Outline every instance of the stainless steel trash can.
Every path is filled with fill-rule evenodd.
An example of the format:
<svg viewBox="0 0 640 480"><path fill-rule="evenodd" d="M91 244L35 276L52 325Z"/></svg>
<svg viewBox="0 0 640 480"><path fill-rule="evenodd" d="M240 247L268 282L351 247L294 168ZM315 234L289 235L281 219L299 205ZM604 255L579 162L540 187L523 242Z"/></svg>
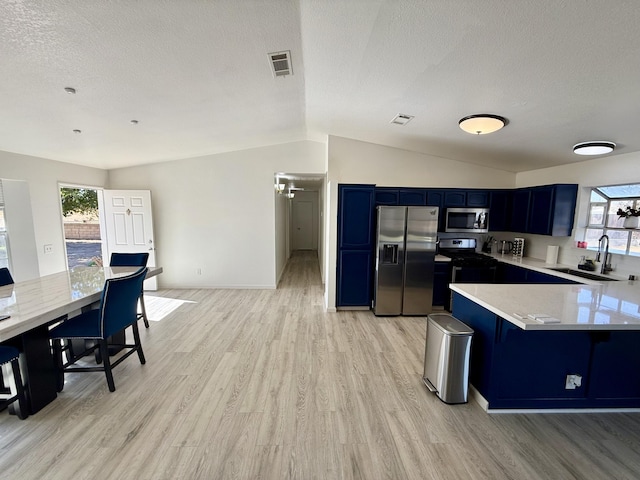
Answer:
<svg viewBox="0 0 640 480"><path fill-rule="evenodd" d="M464 403L468 402L469 363L471 343L473 330L461 321L448 314L428 314L423 381L429 390L436 393L442 401L449 404Z"/></svg>

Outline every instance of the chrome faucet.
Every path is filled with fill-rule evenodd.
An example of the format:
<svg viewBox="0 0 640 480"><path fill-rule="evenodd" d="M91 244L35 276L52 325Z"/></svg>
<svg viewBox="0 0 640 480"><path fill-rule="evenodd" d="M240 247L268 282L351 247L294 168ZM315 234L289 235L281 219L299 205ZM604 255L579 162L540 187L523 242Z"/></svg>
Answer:
<svg viewBox="0 0 640 480"><path fill-rule="evenodd" d="M598 247L598 251L596 255L596 262L601 262L601 253L604 249L604 259L603 259L600 273L605 274L612 271L611 263L611 259L609 251L609 237L605 234L600 237Z"/></svg>

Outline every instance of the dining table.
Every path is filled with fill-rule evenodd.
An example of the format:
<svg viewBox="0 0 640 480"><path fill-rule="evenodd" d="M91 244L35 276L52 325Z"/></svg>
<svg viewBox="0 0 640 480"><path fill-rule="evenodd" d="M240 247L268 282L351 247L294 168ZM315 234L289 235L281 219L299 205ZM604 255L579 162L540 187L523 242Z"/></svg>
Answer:
<svg viewBox="0 0 640 480"><path fill-rule="evenodd" d="M140 267L116 267L78 266L66 271L45 276L0 287L0 342L17 347L20 351L20 362L27 398L29 414L34 414L54 400L57 396L57 382L58 374L52 352L49 336L49 327L94 307L99 303L106 279L121 277L136 272ZM162 267L148 267L146 279L162 273Z"/></svg>

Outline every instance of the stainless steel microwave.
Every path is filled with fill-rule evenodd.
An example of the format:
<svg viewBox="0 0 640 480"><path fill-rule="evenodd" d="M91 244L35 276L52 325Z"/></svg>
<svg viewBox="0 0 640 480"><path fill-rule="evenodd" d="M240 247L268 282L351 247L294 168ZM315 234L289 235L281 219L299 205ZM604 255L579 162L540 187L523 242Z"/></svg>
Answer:
<svg viewBox="0 0 640 480"><path fill-rule="evenodd" d="M483 208L447 208L446 213L445 232L470 233L487 233L489 224L489 209Z"/></svg>

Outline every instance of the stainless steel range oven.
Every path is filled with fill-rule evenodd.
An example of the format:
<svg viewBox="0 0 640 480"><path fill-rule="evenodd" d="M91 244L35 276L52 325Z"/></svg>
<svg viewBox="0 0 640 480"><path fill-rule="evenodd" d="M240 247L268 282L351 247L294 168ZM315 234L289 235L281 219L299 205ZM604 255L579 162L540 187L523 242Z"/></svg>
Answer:
<svg viewBox="0 0 640 480"><path fill-rule="evenodd" d="M450 283L495 283L497 272L498 260L490 256L476 252L477 242L475 238L451 238L449 239L441 239L439 245L439 253L450 258L451 258L451 272ZM450 303L444 306L449 310L450 308Z"/></svg>

